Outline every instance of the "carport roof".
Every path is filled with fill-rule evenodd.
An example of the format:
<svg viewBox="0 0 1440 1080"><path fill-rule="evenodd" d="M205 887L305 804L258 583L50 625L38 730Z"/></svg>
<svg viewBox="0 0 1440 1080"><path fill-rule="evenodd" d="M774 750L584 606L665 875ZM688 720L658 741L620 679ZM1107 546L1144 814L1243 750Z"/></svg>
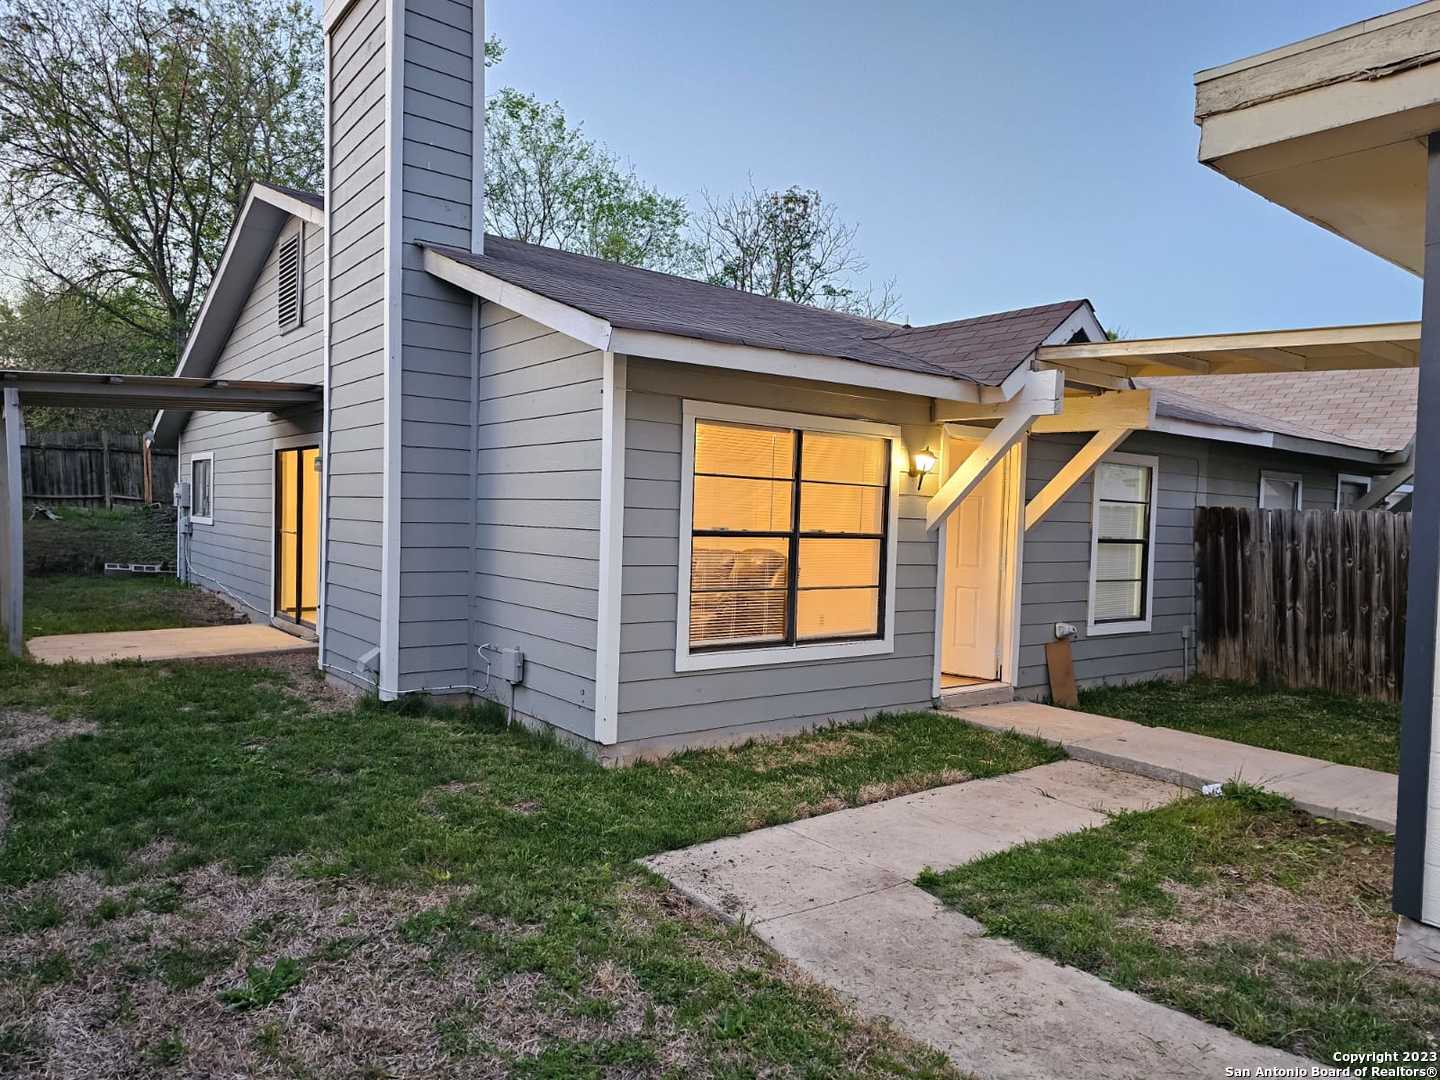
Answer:
<svg viewBox="0 0 1440 1080"><path fill-rule="evenodd" d="M274 412L297 407L314 407L322 402L322 388L312 384L157 376L56 372L9 369L0 371L0 389L17 389L21 405L153 409L176 408L239 412Z"/></svg>

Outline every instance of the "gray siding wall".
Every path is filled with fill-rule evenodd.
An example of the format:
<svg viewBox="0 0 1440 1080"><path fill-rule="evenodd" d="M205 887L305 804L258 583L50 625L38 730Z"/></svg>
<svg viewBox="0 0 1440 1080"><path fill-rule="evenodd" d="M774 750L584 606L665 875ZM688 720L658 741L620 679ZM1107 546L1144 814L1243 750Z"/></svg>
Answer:
<svg viewBox="0 0 1440 1080"><path fill-rule="evenodd" d="M273 542L273 454L277 440L309 434L320 443L321 415L275 421L263 413L195 412L178 439L182 479L189 479L189 460L196 452L213 451L213 525L194 524L190 545L190 577L197 585L224 593L244 605L253 620L268 620L272 610L271 566ZM302 326L282 335L277 321L276 252L273 248L211 374L217 378L318 383L322 380L323 230L306 224L304 248L305 283ZM302 223L292 218L280 235L285 237Z"/></svg>
<svg viewBox="0 0 1440 1080"><path fill-rule="evenodd" d="M468 248L471 242L472 60L474 12L470 4L447 0L406 0L403 138L401 420L399 657L398 686L403 690L472 684L471 619L475 514L475 347L477 303L473 297L425 273L417 242L429 241Z"/></svg>
<svg viewBox="0 0 1440 1080"><path fill-rule="evenodd" d="M476 513L473 630L475 643L521 647L527 656L525 681L515 692L516 712L593 739L598 601L599 519L603 356L592 348L491 303L482 304L477 419L478 453L473 505ZM488 696L508 704L506 687L497 681Z"/></svg>
<svg viewBox="0 0 1440 1080"><path fill-rule="evenodd" d="M360 0L339 22L329 37L331 61L331 246L330 425L328 515L325 610L326 654L322 659L336 675L355 670L358 660L379 642L381 574L384 382L384 281L385 21L385 0Z"/></svg>
<svg viewBox="0 0 1440 1080"><path fill-rule="evenodd" d="M1160 463L1155 554L1152 629L1149 633L1087 636L1092 498L1091 476L1084 479L1025 537L1022 582L1021 642L1017 691L1022 697L1044 697L1050 694L1043 645L1052 640L1055 621L1074 623L1081 633L1072 646L1077 679L1081 685L1180 676L1184 669L1182 629L1195 623L1193 525L1194 508L1204 505L1257 506L1260 470L1264 469L1302 474L1302 498L1305 509L1333 509L1339 472L1363 473L1368 470L1349 464L1267 449L1139 431L1118 448L1121 452L1157 455ZM1084 435L1031 437L1027 452L1027 499L1033 497L1086 440Z"/></svg>
<svg viewBox="0 0 1440 1080"><path fill-rule="evenodd" d="M765 728L795 728L857 717L880 710L929 707L932 688L937 543L924 527L925 497L911 494L908 479L901 489L896 591L896 645L893 655L688 673L674 671L680 518L682 401L686 398L906 425L906 443L919 439L937 445L926 401L878 392L837 388L632 358L629 362L626 434L622 618L618 734L622 744L650 740L661 746L681 735L693 743Z"/></svg>

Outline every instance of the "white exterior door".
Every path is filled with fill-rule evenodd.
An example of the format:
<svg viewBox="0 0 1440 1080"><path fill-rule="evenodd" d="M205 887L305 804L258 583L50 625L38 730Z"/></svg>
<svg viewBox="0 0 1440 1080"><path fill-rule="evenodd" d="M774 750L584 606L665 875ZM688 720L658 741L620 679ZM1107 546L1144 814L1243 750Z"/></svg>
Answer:
<svg viewBox="0 0 1440 1080"><path fill-rule="evenodd" d="M999 677L1000 627L1005 521L1006 462L1002 459L951 514L946 523L946 564L941 667L944 673L991 680ZM951 439L949 462L958 463L972 450L975 444Z"/></svg>

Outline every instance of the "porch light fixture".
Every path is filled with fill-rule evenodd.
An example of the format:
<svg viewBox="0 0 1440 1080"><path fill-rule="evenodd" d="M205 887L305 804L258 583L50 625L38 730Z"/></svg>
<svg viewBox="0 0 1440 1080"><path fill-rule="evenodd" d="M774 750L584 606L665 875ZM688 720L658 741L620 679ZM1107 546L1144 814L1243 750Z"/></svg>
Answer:
<svg viewBox="0 0 1440 1080"><path fill-rule="evenodd" d="M936 456L928 445L912 454L909 475L920 482L934 470L936 463Z"/></svg>

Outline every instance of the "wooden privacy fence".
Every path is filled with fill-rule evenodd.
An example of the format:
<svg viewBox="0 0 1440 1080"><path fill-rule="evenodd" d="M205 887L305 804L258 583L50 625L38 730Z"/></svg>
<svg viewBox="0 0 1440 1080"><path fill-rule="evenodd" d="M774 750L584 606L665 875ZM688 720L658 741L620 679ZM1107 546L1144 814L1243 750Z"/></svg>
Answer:
<svg viewBox="0 0 1440 1080"><path fill-rule="evenodd" d="M1411 515L1382 512L1265 510L1206 506L1196 510L1197 671L1210 676L1314 688L1397 701L1401 694Z"/></svg>
<svg viewBox="0 0 1440 1080"><path fill-rule="evenodd" d="M135 505L144 502L169 501L177 473L177 451L144 447L143 435L103 432L28 433L21 457L23 499L39 503L59 503L69 506L94 506Z"/></svg>

